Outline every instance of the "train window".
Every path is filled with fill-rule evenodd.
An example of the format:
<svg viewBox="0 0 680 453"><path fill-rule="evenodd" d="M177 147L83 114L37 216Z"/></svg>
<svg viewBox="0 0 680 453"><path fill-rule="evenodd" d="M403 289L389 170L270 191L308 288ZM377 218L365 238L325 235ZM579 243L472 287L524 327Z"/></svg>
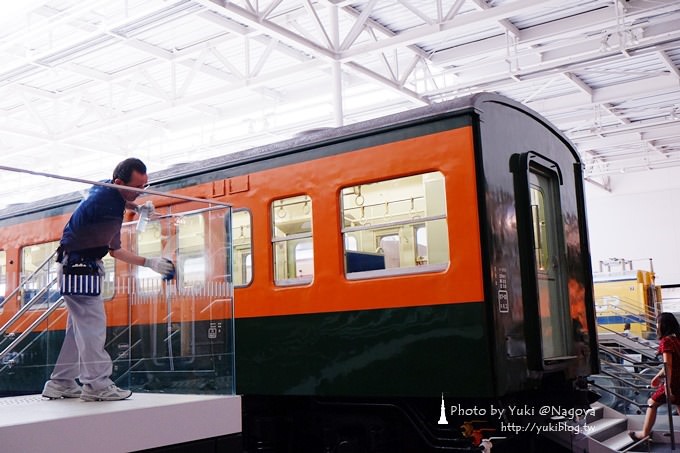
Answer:
<svg viewBox="0 0 680 453"><path fill-rule="evenodd" d="M137 249L138 254L147 258L156 257L160 257L162 253L161 232L161 225L159 221L149 221L144 231L139 231L136 233ZM137 292L144 293L155 292L154 287L159 274L149 268L141 266L135 266L138 284Z"/></svg>
<svg viewBox="0 0 680 453"><path fill-rule="evenodd" d="M247 286L252 280L252 252L251 225L252 225L250 212L246 210L241 210L232 212L232 229L233 265L233 281L235 286Z"/></svg>
<svg viewBox="0 0 680 453"><path fill-rule="evenodd" d="M274 277L276 285L290 285L311 283L314 272L312 226L312 202L309 196L303 195L276 200L271 204L273 228L272 241L274 252Z"/></svg>
<svg viewBox="0 0 680 453"><path fill-rule="evenodd" d="M177 218L178 257L177 262L179 273L180 284L186 287L205 284L206 278L206 258L205 221L202 213L194 214Z"/></svg>
<svg viewBox="0 0 680 453"><path fill-rule="evenodd" d="M0 250L0 303L4 301L5 296L6 292L7 274L6 257L6 253L4 250Z"/></svg>
<svg viewBox="0 0 680 453"><path fill-rule="evenodd" d="M45 243L27 246L22 248L21 271L21 279L26 282L22 291L22 304L26 304L32 299L53 280L55 281L49 288L38 300L34 302L33 308L45 308L45 303L58 301L60 294L56 281L57 269L53 258L48 260L58 247L59 241L53 241ZM36 273L30 280L26 281L31 274ZM41 264L46 263L41 269Z"/></svg>
<svg viewBox="0 0 680 453"><path fill-rule="evenodd" d="M346 275L351 279L445 270L449 262L449 247L446 214L446 199L444 178L441 172L432 172L423 174L342 188L341 197Z"/></svg>

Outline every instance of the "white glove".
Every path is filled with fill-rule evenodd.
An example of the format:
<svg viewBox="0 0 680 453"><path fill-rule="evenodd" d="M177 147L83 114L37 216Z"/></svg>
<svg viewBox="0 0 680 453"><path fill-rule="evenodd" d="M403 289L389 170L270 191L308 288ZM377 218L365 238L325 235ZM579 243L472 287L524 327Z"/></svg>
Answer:
<svg viewBox="0 0 680 453"><path fill-rule="evenodd" d="M144 266L150 268L156 272L162 275L171 275L174 271L174 265L168 260L161 258L146 258L145 261Z"/></svg>

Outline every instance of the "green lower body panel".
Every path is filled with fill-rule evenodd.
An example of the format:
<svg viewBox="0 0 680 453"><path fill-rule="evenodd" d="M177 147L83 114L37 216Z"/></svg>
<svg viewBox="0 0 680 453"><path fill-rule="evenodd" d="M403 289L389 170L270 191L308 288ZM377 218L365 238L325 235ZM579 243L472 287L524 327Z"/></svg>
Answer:
<svg viewBox="0 0 680 453"><path fill-rule="evenodd" d="M236 378L238 394L346 396L437 396L443 393L452 397L488 397L494 394L494 377L491 364L488 332L485 327L484 303L478 302L430 306L253 318L236 318Z"/></svg>
<svg viewBox="0 0 680 453"><path fill-rule="evenodd" d="M167 342L168 328L167 324L125 326L108 328L106 349L113 361L111 378L117 385L137 391L159 391L173 393L205 393L229 394L233 392L233 361L230 320L201 321L183 326L179 323L174 323L170 326L171 342ZM0 396L36 393L41 392L53 369L64 339L65 330L30 333L20 346L0 360Z"/></svg>

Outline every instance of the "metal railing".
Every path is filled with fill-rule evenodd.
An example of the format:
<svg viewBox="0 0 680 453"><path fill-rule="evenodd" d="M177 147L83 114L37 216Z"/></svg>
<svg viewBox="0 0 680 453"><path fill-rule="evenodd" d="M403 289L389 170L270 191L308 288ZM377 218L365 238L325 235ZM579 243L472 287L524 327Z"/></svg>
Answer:
<svg viewBox="0 0 680 453"><path fill-rule="evenodd" d="M624 322L637 323L644 323L649 331L656 333L656 316L648 314L644 307L640 307L640 302L633 300L616 296L606 296L598 298L595 302L596 310L598 314L602 312L612 312L622 317Z"/></svg>
<svg viewBox="0 0 680 453"><path fill-rule="evenodd" d="M23 289L25 284L33 280L38 273L56 256L57 252L56 249L52 254L39 265L31 274L21 281L19 285L3 300L0 301L0 309L2 309L7 302L16 296L19 291Z"/></svg>
<svg viewBox="0 0 680 453"><path fill-rule="evenodd" d="M0 353L0 359L4 358L7 355L12 352L15 347L19 344L55 311L63 305L64 300L62 296L46 310L32 323L7 346ZM19 354L20 355L34 342L31 342L20 351ZM4 366L0 371L1 373L5 368Z"/></svg>
<svg viewBox="0 0 680 453"><path fill-rule="evenodd" d="M63 298L60 298L48 306L46 310L26 328L22 329L21 333L17 337L12 334L6 335L10 329L14 328L35 305L43 300L50 290L57 283L57 278L54 277L36 293L7 321L0 328L0 336L6 336L0 340L0 345L3 349L0 352L0 361L9 355L22 341L63 304ZM10 300L15 298L22 290L26 290L28 285L35 282L37 278L54 258L58 252L55 250L30 274L25 278L21 279L20 283L0 304L0 309ZM0 371L4 370L7 366L6 363ZM5 344L9 341L8 345Z"/></svg>
<svg viewBox="0 0 680 453"><path fill-rule="evenodd" d="M623 405L625 412L631 410L628 405L636 407L638 414L648 408L646 401L642 402L636 397L651 391L651 379L653 375L641 374L641 370L647 369L657 374L662 364L657 358L656 344L647 340L642 340L634 335L624 333L613 329L606 324L598 324L599 328L609 334L600 336L598 342L601 355L601 372L599 376L610 380L611 385L606 385L589 380L591 386L614 397L613 406ZM602 303L603 298L596 300L596 306L605 307L597 312L606 312L622 317L622 322L639 323L644 323L648 332L656 333L655 318L645 313L639 303L628 301L623 298L611 297L607 302ZM638 354L640 358L635 358L634 354Z"/></svg>

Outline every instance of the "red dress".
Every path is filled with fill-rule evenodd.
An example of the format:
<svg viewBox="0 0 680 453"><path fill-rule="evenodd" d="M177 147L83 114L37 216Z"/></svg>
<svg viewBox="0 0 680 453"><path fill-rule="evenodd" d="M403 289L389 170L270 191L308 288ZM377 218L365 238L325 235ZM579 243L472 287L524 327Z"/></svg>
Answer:
<svg viewBox="0 0 680 453"><path fill-rule="evenodd" d="M680 396L680 339L674 335L670 335L661 339L659 345L659 353L662 354L665 352L669 353L673 356L672 361L672 367L671 374L672 381L669 385L676 400L674 403L680 403L680 401L677 401ZM661 403L665 403L665 385L660 385L651 397L655 401Z"/></svg>

